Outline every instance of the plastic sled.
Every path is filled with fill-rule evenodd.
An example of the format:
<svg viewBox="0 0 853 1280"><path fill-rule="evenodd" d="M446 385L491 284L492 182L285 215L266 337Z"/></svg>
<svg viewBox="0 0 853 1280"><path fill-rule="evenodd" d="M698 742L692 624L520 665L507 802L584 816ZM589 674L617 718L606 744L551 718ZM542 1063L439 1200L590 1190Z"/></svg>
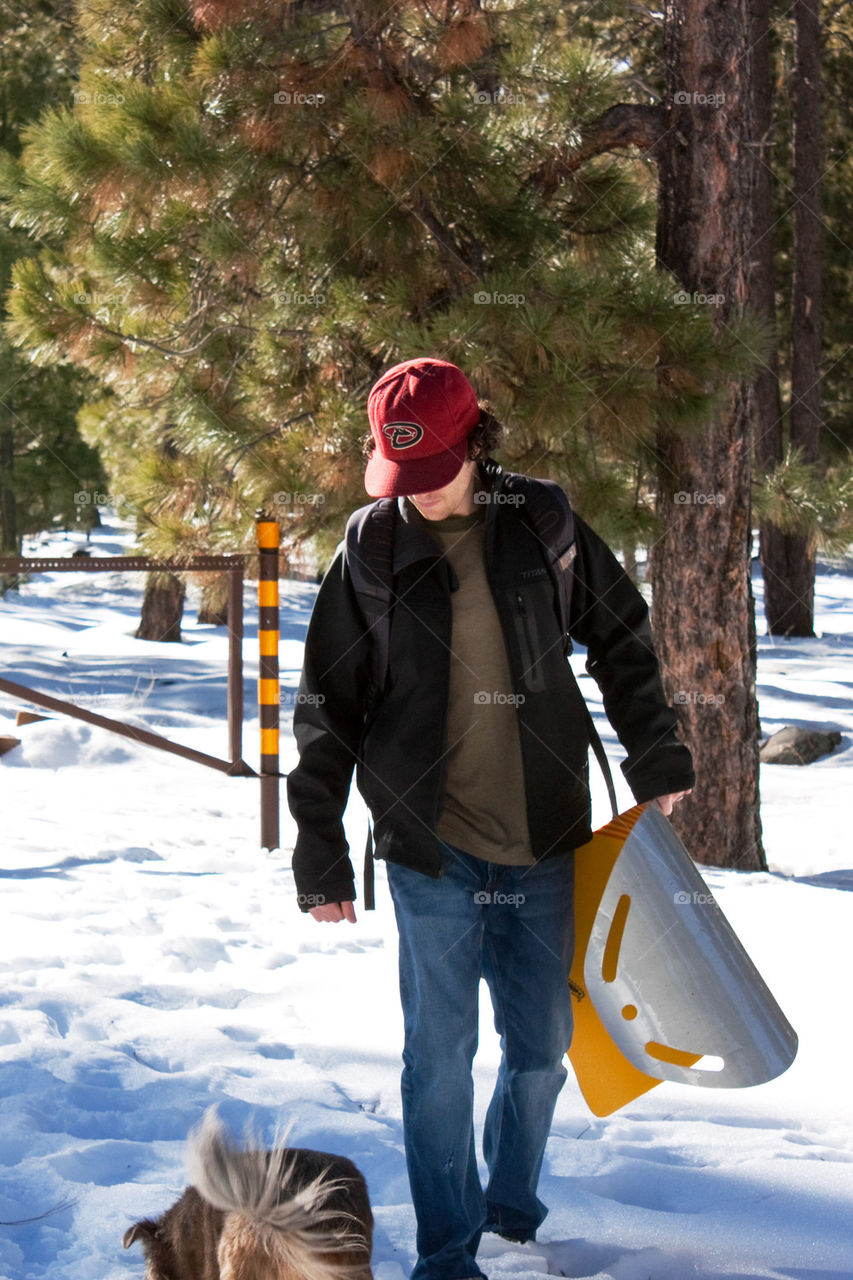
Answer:
<svg viewBox="0 0 853 1280"><path fill-rule="evenodd" d="M594 1114L605 1117L665 1080L722 1089L763 1083L783 1073L796 1056L797 1037L712 895L687 852L661 811L652 805L636 807L612 820L575 853L575 952L569 983L573 998L574 1030L569 1056L585 1100Z"/></svg>

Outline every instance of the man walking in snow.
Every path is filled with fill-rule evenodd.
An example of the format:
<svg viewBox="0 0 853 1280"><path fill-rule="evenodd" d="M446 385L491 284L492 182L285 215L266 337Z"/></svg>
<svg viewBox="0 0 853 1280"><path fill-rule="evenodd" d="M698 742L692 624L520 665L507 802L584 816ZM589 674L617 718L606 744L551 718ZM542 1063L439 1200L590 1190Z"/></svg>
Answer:
<svg viewBox="0 0 853 1280"><path fill-rule="evenodd" d="M322 583L309 629L294 729L301 760L288 779L289 803L299 829L293 863L301 904L320 922L354 921L354 876L341 821L354 772L373 819L377 857L384 858L399 931L400 986L405 1025L402 1088L406 1156L417 1221L418 1258L412 1280L473 1280L484 1275L475 1258L483 1230L517 1241L532 1240L548 1209L535 1194L573 1022L567 980L572 954L572 851L591 837L587 763L589 718L566 656L568 634L588 648L588 667L603 691L605 708L628 754L622 768L637 801L656 801L665 813L694 782L689 752L676 739L674 714L665 704L644 601L606 547L550 483L506 474L490 459L501 430L456 365L419 358L393 367L373 386L367 403L373 445L364 480L369 495L396 500L351 516L349 534ZM475 1158L471 1066L476 1046L479 978L487 980L504 1055L482 1135L489 1182L482 1189ZM393 601L370 614L357 558L372 564L386 557ZM571 545L553 547L551 529L573 529ZM382 658L377 669L377 638L383 626Z"/></svg>

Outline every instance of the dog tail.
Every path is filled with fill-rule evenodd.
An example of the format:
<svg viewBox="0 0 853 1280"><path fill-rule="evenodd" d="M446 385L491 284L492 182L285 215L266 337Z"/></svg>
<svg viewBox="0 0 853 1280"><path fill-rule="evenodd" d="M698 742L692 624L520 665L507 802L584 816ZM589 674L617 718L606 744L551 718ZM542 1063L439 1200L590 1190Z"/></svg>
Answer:
<svg viewBox="0 0 853 1280"><path fill-rule="evenodd" d="M297 1155L278 1143L274 1151L265 1150L255 1135L248 1135L245 1146L230 1141L214 1108L209 1109L198 1127L190 1134L187 1164L192 1182L201 1196L215 1208L248 1219L264 1251L280 1254L288 1269L307 1280L344 1280L369 1275L370 1247L358 1216L341 1205L341 1195L348 1190L348 1179L331 1177L328 1167L308 1181L297 1177Z"/></svg>

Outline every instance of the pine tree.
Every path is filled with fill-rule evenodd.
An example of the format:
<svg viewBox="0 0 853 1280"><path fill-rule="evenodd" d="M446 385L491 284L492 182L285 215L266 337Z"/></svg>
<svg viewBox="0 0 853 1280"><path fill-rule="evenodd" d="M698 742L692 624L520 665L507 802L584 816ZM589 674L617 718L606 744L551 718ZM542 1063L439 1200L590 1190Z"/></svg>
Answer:
<svg viewBox="0 0 853 1280"><path fill-rule="evenodd" d="M0 553L20 554L22 536L57 523L87 527L98 515L91 498L107 486L95 452L80 439L74 415L90 380L67 364L36 368L14 348L0 330ZM71 24L71 5L60 0L45 0L20 7L15 14L9 6L0 10L0 148L10 157L19 156L23 131L59 93L68 93L73 82L76 59L76 43ZM9 226L9 203L0 199L0 298L6 293L15 262L32 255L34 247L24 233ZM0 589L9 584L0 577Z"/></svg>
<svg viewBox="0 0 853 1280"><path fill-rule="evenodd" d="M823 0L820 11L821 146L808 142L799 150L806 161L819 159L822 197L821 269L824 300L822 353L818 372L803 371L796 381L820 396L819 452L807 479L790 407L803 397L794 387L794 351L805 346L793 338L796 211L803 209L794 175L794 109L798 84L811 77L797 74L795 10L775 0L753 0L750 8L754 35L748 44L762 55L754 60L757 102L755 150L759 161L756 196L759 206L753 266L752 300L757 313L765 321L770 341L764 361L758 361L755 388L755 511L760 517L765 616L769 632L780 635L791 629L793 608L804 598L803 626L811 630L812 558L816 547L840 548L850 519L839 503L853 476L850 449L853 433L849 392L851 364L847 314L853 280L847 223L853 191L853 161L849 146L853 92L853 17L846 0ZM566 10L569 28L594 40L622 69L620 76L626 98L658 104L665 95L662 21L659 14L630 0L611 0ZM806 174L800 184L806 193L816 183ZM814 299L805 320L817 313Z"/></svg>
<svg viewBox="0 0 853 1280"><path fill-rule="evenodd" d="M311 533L328 548L340 534L344 513L361 501L366 391L389 363L428 351L459 362L508 426L507 463L566 481L580 511L628 549L650 534L654 438L662 412L675 427L696 430L706 421L724 372L743 363L743 347L715 336L707 308L686 305L673 282L653 269L654 188L644 166L600 154L550 188L539 179L557 136L573 135L617 96L611 69L588 40L567 38L561 4L525 3L490 8L461 0L438 9L414 2L333 4L200 0L188 11L175 0L145 0L130 10L117 0L82 0L78 12L86 45L75 102L49 111L31 132L17 172L16 220L50 246L16 270L12 330L21 346L42 362L65 357L99 379L107 394L80 416L86 438L100 447L113 483L138 512L143 545L170 554L247 545L254 508L274 504L289 542Z"/></svg>

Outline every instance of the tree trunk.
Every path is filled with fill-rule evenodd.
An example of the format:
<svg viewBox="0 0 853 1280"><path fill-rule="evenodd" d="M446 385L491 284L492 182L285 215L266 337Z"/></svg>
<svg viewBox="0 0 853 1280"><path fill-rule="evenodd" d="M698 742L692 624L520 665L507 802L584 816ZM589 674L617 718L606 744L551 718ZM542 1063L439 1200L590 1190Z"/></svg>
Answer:
<svg viewBox="0 0 853 1280"><path fill-rule="evenodd" d="M773 525L762 526L761 553L765 595L765 616L769 635L778 636L813 636L813 611L815 564L814 550L809 540L803 535L783 532Z"/></svg>
<svg viewBox="0 0 853 1280"><path fill-rule="evenodd" d="M197 618L198 624L209 624L219 626L228 626L228 574L205 574L206 581L201 586L201 598Z"/></svg>
<svg viewBox="0 0 853 1280"><path fill-rule="evenodd" d="M623 543L622 550L622 562L624 570L636 585L639 581L639 577L638 566L636 556L636 547L633 543Z"/></svg>
<svg viewBox="0 0 853 1280"><path fill-rule="evenodd" d="M14 472L14 437L11 425L4 423L0 426L0 550L5 555L19 555L19 542L17 530L16 505L13 480ZM7 409L3 416L11 417Z"/></svg>
<svg viewBox="0 0 853 1280"><path fill-rule="evenodd" d="M794 142L794 193L795 197L794 282L792 317L792 370L790 443L799 447L804 461L816 463L819 451L821 308L820 210L821 147L820 102L820 72L821 68L819 0L798 0L794 7L797 51L795 77ZM761 529L761 556L764 581L765 615L770 635L812 636L815 562L813 545L804 535L784 533L772 524ZM772 408L759 399L759 412L762 425L775 411L778 428L759 432L756 443L756 461L765 469L782 460L784 449L780 405Z"/></svg>
<svg viewBox="0 0 853 1280"><path fill-rule="evenodd" d="M0 422L0 554L15 556L20 555L20 544L17 528L17 512L13 481L14 469L14 437L11 422L11 409L4 406L2 412L8 422ZM20 579L15 575L0 575L0 596L17 585Z"/></svg>
<svg viewBox="0 0 853 1280"><path fill-rule="evenodd" d="M650 555L655 629L668 695L679 707L682 735L694 753L698 781L693 794L675 808L673 822L701 862L750 869L764 867L758 796L758 722L755 683L755 632L750 576L751 531L750 494L754 389L741 382L729 388L716 421L699 437L681 438L663 427L658 438L658 512L663 530ZM749 302L755 269L758 117L753 79L756 50L750 0L732 0L725 6L710 0L666 0L664 7L665 66L670 122L659 148L658 260L688 291L723 297L715 316L720 327L740 316Z"/></svg>
<svg viewBox="0 0 853 1280"><path fill-rule="evenodd" d="M135 634L140 639L162 642L181 642L181 624L185 595L185 585L182 579L175 574L151 572L147 576L139 626Z"/></svg>
<svg viewBox="0 0 853 1280"><path fill-rule="evenodd" d="M756 269L751 296L756 310L763 317L771 339L770 349L755 381L755 429L754 452L756 468L763 475L782 462L784 453L783 416L779 374L779 361L775 293L773 238L772 160L770 147L772 80L769 47L769 0L755 0L753 6L755 103L758 137L762 144L757 154L760 162L756 177ZM764 522L760 528L760 556L764 587L764 612L769 634L784 634L785 617L790 603L791 550L789 538L775 525Z"/></svg>
<svg viewBox="0 0 853 1280"><path fill-rule="evenodd" d="M795 0L796 46L794 145L794 186L795 206L792 323L790 444L799 451L804 462L814 465L818 463L821 402L820 370L821 356L821 223L820 212L821 150L820 95L821 51L820 0ZM815 559L813 542L803 535L790 535L786 538L788 559L787 598L773 633L800 636L813 636Z"/></svg>

